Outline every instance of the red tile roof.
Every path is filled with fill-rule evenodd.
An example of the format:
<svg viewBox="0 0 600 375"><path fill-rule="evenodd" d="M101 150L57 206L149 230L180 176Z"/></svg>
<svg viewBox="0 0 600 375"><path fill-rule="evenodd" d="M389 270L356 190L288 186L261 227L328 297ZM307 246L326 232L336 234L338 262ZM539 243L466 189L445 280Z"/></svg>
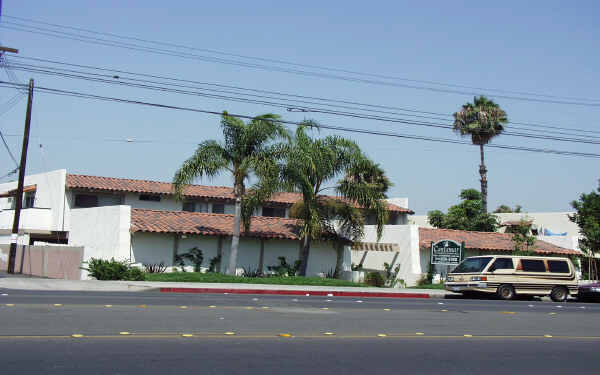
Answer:
<svg viewBox="0 0 600 375"><path fill-rule="evenodd" d="M469 249L475 249L487 251L511 251L515 248L512 239L512 234L489 232L478 232L457 230L430 228L419 228L419 243L420 247L430 247L432 242L448 239L460 242L465 242L465 247ZM536 240L535 247L536 252L542 254L581 254L578 251L557 246L541 240Z"/></svg>
<svg viewBox="0 0 600 375"><path fill-rule="evenodd" d="M0 198L10 197L12 196L16 196L17 192L17 190L16 188L6 192L0 193ZM28 185L23 187L23 193L31 192L35 192L37 188L37 185Z"/></svg>
<svg viewBox="0 0 600 375"><path fill-rule="evenodd" d="M220 235L231 236L234 221L234 215L177 211L165 211L142 209L131 209L131 232L171 233L216 236ZM291 219L264 217L251 217L250 231L241 234L246 237L268 238L298 240L300 227L297 219Z"/></svg>
<svg viewBox="0 0 600 375"><path fill-rule="evenodd" d="M127 179L81 175L67 174L66 187L70 189L80 189L100 191L141 193L154 194L164 194L169 195L173 194L172 183L143 180ZM234 201L233 189L228 187L197 185L188 185L184 190L184 195L188 197L201 198L208 198ZM270 203L291 205L302 199L301 193L280 192L273 195L269 201ZM412 210L388 203L388 210L392 212L414 214ZM331 196L327 196L332 198L339 199L339 197Z"/></svg>

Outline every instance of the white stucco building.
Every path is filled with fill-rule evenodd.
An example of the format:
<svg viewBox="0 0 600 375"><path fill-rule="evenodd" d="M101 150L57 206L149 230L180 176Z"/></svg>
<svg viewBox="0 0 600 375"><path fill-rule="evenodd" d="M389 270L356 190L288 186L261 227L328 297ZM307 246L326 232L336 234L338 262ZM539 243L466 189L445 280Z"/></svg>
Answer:
<svg viewBox="0 0 600 375"><path fill-rule="evenodd" d="M163 182L68 174L65 169L39 174L26 176L24 201L18 242L23 244L50 243L84 247L83 259L98 258L127 260L139 264L163 264L169 267L174 265L175 256L197 246L204 252L204 267L208 267L210 260L219 257L221 271L228 262L233 224L234 199L231 188L199 185L186 186L183 202L175 200L171 183ZM409 222L408 198L388 199L389 221L381 239L377 241L375 226L367 224L362 242L346 246L339 252L331 241L314 241L311 247L307 275L312 276L325 274L335 269L338 258L342 260L342 271L349 271L353 263L367 270L383 270L384 263L400 267L397 278L403 280L405 285L414 285L429 269L429 249L432 242L445 239L453 239L465 242L469 255L484 252L510 251L512 247L511 235L499 233L480 233L421 228ZM278 258L283 256L290 265L299 258L301 245L298 220L289 218L290 207L302 197L297 193L277 193L266 203L257 209L251 221L250 231L242 233L237 264L239 268L266 271L268 267L279 264ZM0 244L9 243L14 211L14 191L17 185L16 181L0 185ZM539 241L538 251L568 254L570 250Z"/></svg>

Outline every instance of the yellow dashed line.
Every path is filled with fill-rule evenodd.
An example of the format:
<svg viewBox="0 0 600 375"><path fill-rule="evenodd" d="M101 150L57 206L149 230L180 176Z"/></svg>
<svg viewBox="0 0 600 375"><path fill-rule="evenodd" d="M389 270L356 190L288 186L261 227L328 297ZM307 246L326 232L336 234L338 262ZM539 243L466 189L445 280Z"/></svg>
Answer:
<svg viewBox="0 0 600 375"><path fill-rule="evenodd" d="M286 333L281 333L277 336L287 338L291 338L292 336L292 334Z"/></svg>
<svg viewBox="0 0 600 375"><path fill-rule="evenodd" d="M381 333L376 335L378 336L376 337L386 337L389 335Z"/></svg>
<svg viewBox="0 0 600 375"><path fill-rule="evenodd" d="M193 334L185 333L180 336L184 337L193 337Z"/></svg>
<svg viewBox="0 0 600 375"><path fill-rule="evenodd" d="M216 306L214 305L210 305L207 307L212 308L216 308Z"/></svg>
<svg viewBox="0 0 600 375"><path fill-rule="evenodd" d="M121 335L131 335L131 333L127 331L123 331L118 333Z"/></svg>
<svg viewBox="0 0 600 375"><path fill-rule="evenodd" d="M424 333L422 332L416 332L415 335L424 335Z"/></svg>
<svg viewBox="0 0 600 375"><path fill-rule="evenodd" d="M224 335L235 335L235 332L227 331L229 332L225 332Z"/></svg>
<svg viewBox="0 0 600 375"><path fill-rule="evenodd" d="M389 308L385 308L382 310L387 311L391 311L391 309Z"/></svg>
<svg viewBox="0 0 600 375"><path fill-rule="evenodd" d="M82 334L72 334L71 337L76 338L81 338L85 336Z"/></svg>
<svg viewBox="0 0 600 375"><path fill-rule="evenodd" d="M545 334L544 337L547 338L551 338L554 336L547 334Z"/></svg>
<svg viewBox="0 0 600 375"><path fill-rule="evenodd" d="M464 334L463 336L468 338L473 337L471 334Z"/></svg>
<svg viewBox="0 0 600 375"><path fill-rule="evenodd" d="M109 305L104 305L104 307L109 308L113 307L113 305L107 304Z"/></svg>
<svg viewBox="0 0 600 375"><path fill-rule="evenodd" d="M323 307L323 308L320 309L322 310L328 310L328 308L327 307Z"/></svg>
<svg viewBox="0 0 600 375"><path fill-rule="evenodd" d="M60 307L63 305L61 304L56 303L58 304L53 304L54 307Z"/></svg>
<svg viewBox="0 0 600 375"><path fill-rule="evenodd" d="M329 335L327 336L335 335L335 333L331 332L324 332L323 335Z"/></svg>
<svg viewBox="0 0 600 375"><path fill-rule="evenodd" d="M188 309L188 306L180 306L180 309Z"/></svg>
<svg viewBox="0 0 600 375"><path fill-rule="evenodd" d="M9 307L13 307L16 305L14 304L8 303L10 304L6 304L5 306Z"/></svg>
<svg viewBox="0 0 600 375"><path fill-rule="evenodd" d="M502 314L507 314L512 315L516 314L516 312L508 311L503 311Z"/></svg>

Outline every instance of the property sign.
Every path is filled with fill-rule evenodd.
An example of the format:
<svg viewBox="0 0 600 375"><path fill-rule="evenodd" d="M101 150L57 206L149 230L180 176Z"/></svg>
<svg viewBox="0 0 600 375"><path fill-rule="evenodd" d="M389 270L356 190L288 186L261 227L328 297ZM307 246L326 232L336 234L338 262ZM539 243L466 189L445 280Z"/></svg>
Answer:
<svg viewBox="0 0 600 375"><path fill-rule="evenodd" d="M450 240L442 240L435 243L433 243L431 249L431 264L454 265L458 265L461 261L462 245L454 241Z"/></svg>

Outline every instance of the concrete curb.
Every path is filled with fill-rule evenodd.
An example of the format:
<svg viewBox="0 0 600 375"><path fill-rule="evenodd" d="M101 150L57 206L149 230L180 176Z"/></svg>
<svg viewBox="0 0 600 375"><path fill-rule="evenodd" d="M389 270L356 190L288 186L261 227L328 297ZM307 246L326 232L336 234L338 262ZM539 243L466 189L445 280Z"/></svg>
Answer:
<svg viewBox="0 0 600 375"><path fill-rule="evenodd" d="M275 295L294 295L317 296L353 297L362 297L367 298L371 297L388 298L442 298L445 296L441 294L415 293L371 292L359 292L330 290L328 291L304 290L288 290L266 289L235 289L213 288L160 288L160 292L165 293L187 293L210 294L252 294Z"/></svg>

